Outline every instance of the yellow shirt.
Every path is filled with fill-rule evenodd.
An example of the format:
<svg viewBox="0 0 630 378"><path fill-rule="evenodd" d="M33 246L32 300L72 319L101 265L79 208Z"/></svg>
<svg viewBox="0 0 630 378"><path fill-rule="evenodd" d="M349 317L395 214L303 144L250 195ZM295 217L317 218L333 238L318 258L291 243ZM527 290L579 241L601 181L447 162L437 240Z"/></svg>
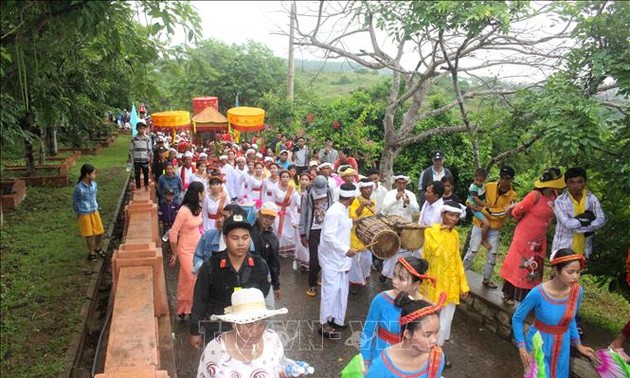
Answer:
<svg viewBox="0 0 630 378"><path fill-rule="evenodd" d="M423 247L422 257L428 261L429 267L426 274L437 278L435 289L429 280L424 280L420 287L420 293L428 293L427 298L434 303L437 303L441 292L447 293L447 303L459 304L461 295L469 291L469 287L467 281L460 253L460 245L458 233L454 228L450 230L444 227L440 224L435 224L425 230L425 237Z"/></svg>
<svg viewBox="0 0 630 378"><path fill-rule="evenodd" d="M572 203L575 215L581 214L585 212L586 208L586 203L587 191L584 187L582 194L582 196L579 202L569 193L569 197ZM577 253L584 254L585 252L585 238L584 233L575 232L573 235L572 249Z"/></svg>
<svg viewBox="0 0 630 378"><path fill-rule="evenodd" d="M503 227L504 222L507 217L506 211L509 206L516 198L516 192L512 189L500 195L498 189L498 182L491 182L485 185L485 193L486 203L490 205L489 207L491 214L489 215L484 211L490 223L490 229L499 230ZM475 216L472 221L475 226L482 227L481 220L480 222ZM500 215L492 216L493 212Z"/></svg>
<svg viewBox="0 0 630 378"><path fill-rule="evenodd" d="M358 216L356 212L360 206L359 198L355 198L348 208L349 213L349 217L354 220L375 215L375 200L369 200L371 205L369 206L364 206L360 214ZM354 251L364 249L364 244L360 241L356 234L356 224L354 224L351 233L351 247Z"/></svg>

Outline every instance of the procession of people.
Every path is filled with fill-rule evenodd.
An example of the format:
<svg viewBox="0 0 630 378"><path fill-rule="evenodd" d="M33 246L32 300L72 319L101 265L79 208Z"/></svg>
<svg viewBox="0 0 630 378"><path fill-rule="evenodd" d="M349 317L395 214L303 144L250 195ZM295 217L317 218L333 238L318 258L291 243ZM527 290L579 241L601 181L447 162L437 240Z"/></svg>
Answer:
<svg viewBox="0 0 630 378"><path fill-rule="evenodd" d="M441 348L449 336L456 306L470 291L465 273L482 247L488 251L483 283L488 290L500 290L492 278L502 226L509 217L518 222L502 271L504 304L511 307L522 301L514 316L514 333L525 370L531 369L533 329L549 334L554 343L566 338L561 351L545 346L545 368L552 376L563 377L568 366L567 337L585 355L596 360L594 350L581 345L574 318L583 292L577 288L579 276L592 250L592 235L606 223L598 199L585 188L586 170L575 166L563 175L558 168L548 168L534 184L534 190L517 203L512 183L516 171L508 166L500 167L498 180L487 182L488 172L477 170L466 201L458 202L453 192L453 177L441 150L430 154L434 164L421 172L417 195L407 188L410 174L396 172L391 183L382 182L376 167L360 167L348 147L337 148L329 137L319 152L301 136L293 141L282 133L267 144L261 135L236 143L229 134L203 141L184 131L173 137L157 132L154 146L147 146L148 135L144 121L138 123L139 136L134 137L130 153L135 173L135 190L141 190L140 175L148 176L148 166L163 172L152 172L156 179L161 223L171 250L170 266L180 263L177 291L177 316L190 322L192 346L205 349L198 371L199 377L216 376L218 360L229 357L251 370L255 366L277 377L281 355L274 356L274 366L266 367L259 361L268 351L257 349L263 339L280 352L275 333L261 326L263 318L287 312L275 310L275 302L283 298L280 289L281 276L279 258L294 259L293 269L308 272L303 294L319 303L319 334L330 340L340 339L345 327L346 310L352 295L358 293L373 273L378 275L384 290L373 299L366 317L359 347L365 376L401 376L438 377L453 363ZM250 295L265 299L258 316L244 310L246 320L240 320L230 305L230 297L248 288L260 290ZM463 260L457 227L468 211L473 217L472 239ZM554 217L558 220L552 245L560 252L548 251L546 235ZM524 336L521 322L532 311L537 325ZM551 280L543 282L543 266L550 261L555 273ZM538 309L551 305L561 318ZM254 332L252 327L259 329L255 336L243 340L243 334ZM228 321L220 326L210 319Z"/></svg>

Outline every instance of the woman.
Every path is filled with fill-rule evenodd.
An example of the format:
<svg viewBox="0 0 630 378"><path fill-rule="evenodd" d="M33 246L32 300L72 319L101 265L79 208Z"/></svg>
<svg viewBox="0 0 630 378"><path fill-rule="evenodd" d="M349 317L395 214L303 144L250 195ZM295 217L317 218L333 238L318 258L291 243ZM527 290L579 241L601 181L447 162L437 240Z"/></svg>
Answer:
<svg viewBox="0 0 630 378"><path fill-rule="evenodd" d="M247 203L258 202L262 205L262 195L264 180L263 172L264 166L261 162L256 162L254 165L254 174L246 178L244 183L245 187L244 203L247 204Z"/></svg>
<svg viewBox="0 0 630 378"><path fill-rule="evenodd" d="M292 165L289 165L287 169L290 175L289 185L293 187L299 192L300 192L300 179L298 175L297 174L297 169L295 165L291 164Z"/></svg>
<svg viewBox="0 0 630 378"><path fill-rule="evenodd" d="M463 211L459 204L453 201L446 201L440 208L442 222L425 229L425 237L422 254L429 264L428 274L439 279L436 286L429 286L425 281L421 286L422 291L427 290L428 301L437 302L442 292L447 295L445 308L440 312L440 330L437 345L441 347L445 341L450 339L452 321L456 307L460 302L460 298L465 298L469 292L469 288L460 253L460 242L457 230L455 228ZM449 361L446 366L450 366Z"/></svg>
<svg viewBox="0 0 630 378"><path fill-rule="evenodd" d="M565 181L558 168L550 168L544 172L542 177L534 183L535 189L525 196L522 201L515 205L510 215L518 221L510 247L500 272L501 276L504 280L503 289L503 300L506 305L513 306L516 300L522 301L530 290L542 281L544 262L546 255L547 233L553 214L553 205L559 190L565 187Z"/></svg>
<svg viewBox="0 0 630 378"><path fill-rule="evenodd" d="M277 187L280 180L278 173L279 171L279 166L276 162L271 162L267 167L269 171L269 176L264 179L263 185L262 202L275 202L275 190Z"/></svg>
<svg viewBox="0 0 630 378"><path fill-rule="evenodd" d="M96 199L96 195L98 190L95 180L96 176L96 168L90 164L83 164L80 170L80 176L73 193L73 210L77 215L77 219L81 236L85 237L88 250L87 261L94 261L101 257L105 257L105 253L101 248L104 230L98 209L98 204Z"/></svg>
<svg viewBox="0 0 630 378"><path fill-rule="evenodd" d="M182 319L191 312L194 286L196 277L193 273L192 267L194 252L203 230L201 226L203 221L201 204L204 198L204 192L203 185L199 182L192 182L185 194L175 220L169 232L169 238L172 255L169 261L169 266L174 267L178 258L180 265L177 289L177 314Z"/></svg>
<svg viewBox="0 0 630 378"><path fill-rule="evenodd" d="M210 190L204 198L203 205L203 227L204 231L211 229L216 228L216 222L221 216L221 212L225 205L229 203L228 199L224 191L223 178L215 172L209 178L209 186Z"/></svg>
<svg viewBox="0 0 630 378"><path fill-rule="evenodd" d="M204 185L204 192L208 192L209 187L208 186L207 160L198 160L196 163L196 172L194 172L191 178L191 182L195 181L200 182Z"/></svg>
<svg viewBox="0 0 630 378"><path fill-rule="evenodd" d="M304 246L301 242L298 228L295 229L294 243L296 247L295 254L295 258L293 264L293 270L309 271L309 251L308 246ZM304 202L303 197L307 194L311 184L312 177L308 172L304 172L299 175L300 184L298 186L298 194L300 198L297 204L297 213L301 214L301 207Z"/></svg>
<svg viewBox="0 0 630 378"><path fill-rule="evenodd" d="M569 377L570 353L570 346L574 345L581 354L593 358L595 354L594 350L581 344L575 319L583 296L583 289L578 283L581 271L585 266L586 261L583 255L577 254L569 248L557 250L551 263L553 270L553 278L538 285L530 291L515 312L512 319L513 332L524 368L528 372L531 363L532 337L539 331L543 341L542 351L544 355L546 376L551 378ZM528 314L533 311L535 319L524 338L523 324Z"/></svg>
<svg viewBox="0 0 630 378"><path fill-rule="evenodd" d="M165 198L167 192L172 191L174 196L174 200L178 205L181 204L181 195L183 188L183 186L181 178L175 174L175 169L173 163L169 161L166 165L165 170L165 174L161 175L158 181L157 188L161 199Z"/></svg>
<svg viewBox="0 0 630 378"><path fill-rule="evenodd" d="M399 257L395 265L392 283L393 288L377 295L371 302L363 329L359 348L365 364L365 369L369 368L372 361L386 348L401 341L401 331L399 321L401 309L394 304L395 299L400 293L413 297L417 300L424 299L419 292L419 287L424 279L435 281L433 277L424 275L429 266L427 261L411 256Z"/></svg>
<svg viewBox="0 0 630 378"><path fill-rule="evenodd" d="M212 315L211 319L232 323L233 330L220 334L206 346L199 363L197 377L233 377L278 377L283 373L284 351L282 343L275 331L267 328L265 319L278 314L286 314L288 309L268 310L265 306L263 293L257 288L245 288L232 292L231 305L225 309L225 315Z"/></svg>
<svg viewBox="0 0 630 378"><path fill-rule="evenodd" d="M401 329L401 341L389 347L380 353L372 363L365 377L370 378L389 378L399 377L436 378L441 377L445 362L445 357L441 347L436 345L440 326L438 315L445 299L445 294L440 295L440 302L433 307L429 302L422 300L414 300L402 292L396 298L394 302L397 307L402 308L399 321Z"/></svg>
<svg viewBox="0 0 630 378"><path fill-rule="evenodd" d="M279 181L277 186L274 191L273 202L280 207L279 215L276 219L274 226L279 240L279 255L283 257L293 256L295 252L296 234L299 222L299 218L298 209L300 205L300 197L295 188L290 186L290 173L286 170L282 170L279 175Z"/></svg>

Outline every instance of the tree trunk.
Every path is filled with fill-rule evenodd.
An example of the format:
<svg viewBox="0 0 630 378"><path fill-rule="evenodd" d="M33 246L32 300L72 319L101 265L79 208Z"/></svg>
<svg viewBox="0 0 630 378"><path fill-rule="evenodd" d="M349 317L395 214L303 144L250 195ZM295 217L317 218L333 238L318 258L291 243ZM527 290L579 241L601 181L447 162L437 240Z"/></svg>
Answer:
<svg viewBox="0 0 630 378"><path fill-rule="evenodd" d="M27 174L30 176L34 175L35 171L35 163L34 150L32 141L26 140L25 139L24 145L25 153L24 158L25 156L25 163L27 171Z"/></svg>
<svg viewBox="0 0 630 378"><path fill-rule="evenodd" d="M383 153L380 160L380 165L379 169L380 171L381 179L387 189L390 190L392 186L391 179L393 172L393 168L394 162L396 157L400 151L400 148L396 147L389 146L385 146Z"/></svg>
<svg viewBox="0 0 630 378"><path fill-rule="evenodd" d="M47 130L46 134L47 136L47 151L49 156L56 156L58 153L57 132L57 128L54 126L50 126Z"/></svg>

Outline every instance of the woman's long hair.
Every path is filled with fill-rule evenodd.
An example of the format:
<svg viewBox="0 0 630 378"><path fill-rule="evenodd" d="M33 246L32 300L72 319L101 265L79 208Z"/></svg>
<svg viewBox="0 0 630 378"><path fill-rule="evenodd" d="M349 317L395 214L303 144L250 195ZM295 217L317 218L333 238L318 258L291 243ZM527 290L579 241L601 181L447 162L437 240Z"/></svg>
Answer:
<svg viewBox="0 0 630 378"><path fill-rule="evenodd" d="M200 182L194 180L189 186L183 198L182 202L182 206L186 206L191 210L192 214L196 216L200 214L202 209L199 198L199 193L204 192L204 185Z"/></svg>
<svg viewBox="0 0 630 378"><path fill-rule="evenodd" d="M80 176L78 180L77 184L81 182L86 176L94 172L96 169L93 165L89 164L86 163L81 166L80 172Z"/></svg>

